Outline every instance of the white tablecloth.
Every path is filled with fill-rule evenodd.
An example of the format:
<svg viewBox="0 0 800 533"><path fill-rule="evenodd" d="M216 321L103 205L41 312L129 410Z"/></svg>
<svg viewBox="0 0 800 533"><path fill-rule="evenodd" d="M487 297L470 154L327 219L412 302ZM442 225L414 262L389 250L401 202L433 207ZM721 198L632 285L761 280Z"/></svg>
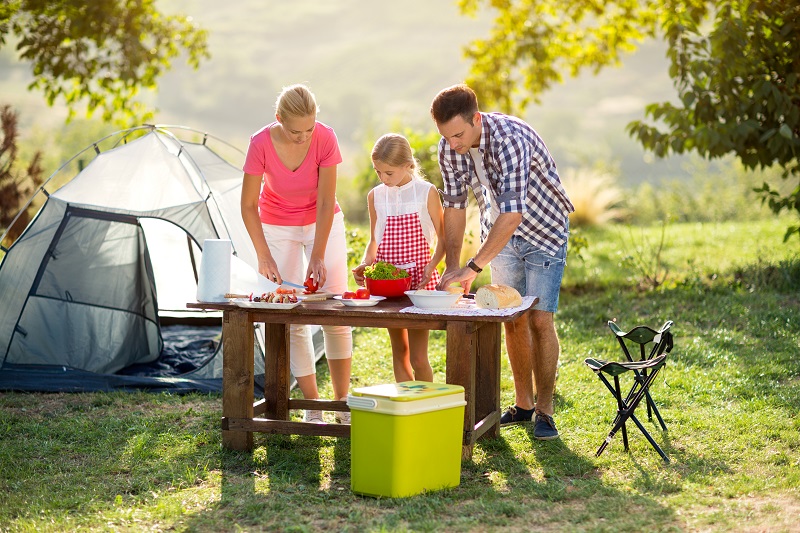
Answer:
<svg viewBox="0 0 800 533"><path fill-rule="evenodd" d="M530 296L526 296L522 298L522 305L517 307L500 309L486 309L478 308L474 300L465 298L460 299L453 307L442 309L426 309L415 306L411 306L401 309L400 312L405 313L430 314L443 315L468 316L507 316L529 308L533 303L536 297Z"/></svg>

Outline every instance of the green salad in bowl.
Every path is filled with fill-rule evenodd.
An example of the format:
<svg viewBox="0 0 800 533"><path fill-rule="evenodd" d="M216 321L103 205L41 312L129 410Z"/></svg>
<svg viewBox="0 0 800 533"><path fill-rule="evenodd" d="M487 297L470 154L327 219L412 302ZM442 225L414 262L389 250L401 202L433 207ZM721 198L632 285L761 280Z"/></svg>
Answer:
<svg viewBox="0 0 800 533"><path fill-rule="evenodd" d="M402 297L406 291L410 289L411 283L411 275L407 270L399 268L387 262L377 262L376 264L366 267L364 271L366 287L371 295L382 296L388 298Z"/></svg>
<svg viewBox="0 0 800 533"><path fill-rule="evenodd" d="M410 275L407 270L399 268L387 262L380 261L372 265L366 267L364 271L365 278L376 280L391 280L405 278L409 277Z"/></svg>

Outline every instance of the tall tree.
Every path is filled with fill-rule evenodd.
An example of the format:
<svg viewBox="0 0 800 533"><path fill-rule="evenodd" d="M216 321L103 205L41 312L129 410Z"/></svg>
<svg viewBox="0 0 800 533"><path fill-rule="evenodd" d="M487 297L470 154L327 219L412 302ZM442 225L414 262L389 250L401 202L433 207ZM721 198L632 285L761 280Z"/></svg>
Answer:
<svg viewBox="0 0 800 533"><path fill-rule="evenodd" d="M171 61L183 51L188 54L187 62L196 69L202 59L209 57L206 41L208 34L185 15L166 16L155 9L154 0L107 0L97 1L75 0L4 0L0 5L0 47L6 46L14 35L19 59L31 62L34 79L28 89L42 90L50 106L60 99L65 102L72 118L80 105L85 105L89 116L96 110L101 111L104 120L126 125L151 119L154 113L146 104L136 99L140 90L155 88L159 76L170 67Z"/></svg>
<svg viewBox="0 0 800 533"><path fill-rule="evenodd" d="M622 54L635 50L638 43L647 38L665 39L668 44L669 71L680 103L652 103L644 109L646 119L633 122L627 126L629 134L660 157L692 151L710 159L733 153L748 168L780 167L790 186L783 192L765 183L756 189L776 214L784 210L800 214L800 3L793 0L605 0L459 0L462 13L472 14L484 3L498 12L489 37L472 42L464 52L472 63L469 82L485 103L516 114L554 84L563 81L563 74L576 75L587 68L596 72L607 66L619 64ZM799 224L788 227L785 239L800 233Z"/></svg>
<svg viewBox="0 0 800 533"><path fill-rule="evenodd" d="M20 213L13 226L9 227L21 208L32 194L43 182L43 170L40 163L41 159L41 153L37 151L23 171L19 166L17 142L18 136L18 116L9 105L0 107L0 236L4 233L7 227L6 238L0 245L8 247L16 239L31 220L30 210Z"/></svg>

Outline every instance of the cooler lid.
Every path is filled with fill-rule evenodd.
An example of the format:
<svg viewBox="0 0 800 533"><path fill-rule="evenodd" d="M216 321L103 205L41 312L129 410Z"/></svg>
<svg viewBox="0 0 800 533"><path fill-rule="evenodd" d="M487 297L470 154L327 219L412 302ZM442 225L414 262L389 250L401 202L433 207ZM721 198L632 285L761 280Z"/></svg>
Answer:
<svg viewBox="0 0 800 533"><path fill-rule="evenodd" d="M352 391L352 396L368 396L382 398L390 401L403 402L407 402L426 399L453 394L464 393L464 387L456 385L426 382L420 381L408 381L392 384L387 384L357 388Z"/></svg>

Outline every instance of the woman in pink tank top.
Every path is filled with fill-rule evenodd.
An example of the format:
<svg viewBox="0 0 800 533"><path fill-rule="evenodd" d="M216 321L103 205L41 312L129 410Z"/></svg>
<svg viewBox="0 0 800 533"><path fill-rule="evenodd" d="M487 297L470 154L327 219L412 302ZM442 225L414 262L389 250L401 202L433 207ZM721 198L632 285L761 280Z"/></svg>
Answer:
<svg viewBox="0 0 800 533"><path fill-rule="evenodd" d="M316 281L321 292L341 293L347 290L347 258L344 219L336 198L337 165L343 162L334 130L316 119L318 109L313 93L302 84L284 88L276 103L276 120L252 135L245 161L241 203L242 217L258 258L258 272L279 284L285 280L300 284L310 277ZM345 326L323 326L325 353L328 362L335 399L346 399L349 389L352 348L352 328ZM315 361L310 332L306 325L290 325L290 369L306 399L315 399L319 397L315 373ZM323 422L321 411L305 411L305 421ZM338 421L348 422L349 413L337 413Z"/></svg>

